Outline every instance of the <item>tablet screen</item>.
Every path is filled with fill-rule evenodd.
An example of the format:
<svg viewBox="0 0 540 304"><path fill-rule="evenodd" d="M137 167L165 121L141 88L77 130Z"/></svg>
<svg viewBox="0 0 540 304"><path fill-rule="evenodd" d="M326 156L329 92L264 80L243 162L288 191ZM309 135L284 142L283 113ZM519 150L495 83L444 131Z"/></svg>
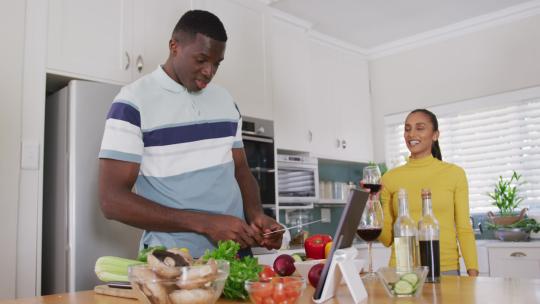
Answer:
<svg viewBox="0 0 540 304"><path fill-rule="evenodd" d="M349 193L348 200L342 214L337 228L329 257L327 258L319 281L313 297L315 299L320 299L332 260L335 251L339 249L351 247L363 212L370 193L357 189L351 189Z"/></svg>

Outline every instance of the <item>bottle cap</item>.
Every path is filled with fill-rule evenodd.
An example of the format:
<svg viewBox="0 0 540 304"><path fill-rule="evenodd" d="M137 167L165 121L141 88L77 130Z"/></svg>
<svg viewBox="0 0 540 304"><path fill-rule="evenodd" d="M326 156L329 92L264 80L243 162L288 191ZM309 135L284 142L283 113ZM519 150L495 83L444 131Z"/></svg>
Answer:
<svg viewBox="0 0 540 304"><path fill-rule="evenodd" d="M423 199L430 198L431 198L431 192L429 188L423 188L421 191L421 195Z"/></svg>
<svg viewBox="0 0 540 304"><path fill-rule="evenodd" d="M400 188L398 194L398 198L401 199L407 199L407 192L404 188Z"/></svg>

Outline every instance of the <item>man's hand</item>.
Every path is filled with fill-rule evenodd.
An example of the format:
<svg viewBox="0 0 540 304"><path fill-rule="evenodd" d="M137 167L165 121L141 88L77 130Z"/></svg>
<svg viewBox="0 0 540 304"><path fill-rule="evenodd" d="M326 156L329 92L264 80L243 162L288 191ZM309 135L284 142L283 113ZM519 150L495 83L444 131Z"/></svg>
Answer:
<svg viewBox="0 0 540 304"><path fill-rule="evenodd" d="M475 269L468 269L467 272L469 276L473 277L477 277L479 275L479 271Z"/></svg>
<svg viewBox="0 0 540 304"><path fill-rule="evenodd" d="M284 231L274 233L267 235L263 234L284 228L272 218L262 213L260 213L252 219L251 224L252 229L260 233L262 239L259 245L264 247L268 249L279 249L282 244L282 238Z"/></svg>
<svg viewBox="0 0 540 304"><path fill-rule="evenodd" d="M236 217L227 215L210 215L208 220L205 224L204 233L215 242L222 240L232 240L239 243L243 249L244 248L254 246L260 244L263 240L261 235L258 231L254 229L244 221Z"/></svg>

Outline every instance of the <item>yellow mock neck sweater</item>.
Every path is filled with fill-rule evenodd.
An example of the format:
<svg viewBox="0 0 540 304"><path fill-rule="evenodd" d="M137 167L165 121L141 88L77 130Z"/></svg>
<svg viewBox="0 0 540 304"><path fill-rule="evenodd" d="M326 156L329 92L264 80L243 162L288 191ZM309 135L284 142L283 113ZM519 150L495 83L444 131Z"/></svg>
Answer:
<svg viewBox="0 0 540 304"><path fill-rule="evenodd" d="M381 192L381 201L384 213L384 227L379 239L385 246L393 245L393 225L398 215L398 190L403 187L408 192L409 214L417 223L422 215L421 188L431 188L433 212L439 223L440 229L440 259L441 271L459 270L459 253L457 240L467 269L478 269L475 239L470 222L469 215L468 184L464 170L456 165L440 161L431 156L420 159L411 159L404 165L391 170L384 175L382 179L383 188ZM393 246L390 265L395 266L395 255Z"/></svg>

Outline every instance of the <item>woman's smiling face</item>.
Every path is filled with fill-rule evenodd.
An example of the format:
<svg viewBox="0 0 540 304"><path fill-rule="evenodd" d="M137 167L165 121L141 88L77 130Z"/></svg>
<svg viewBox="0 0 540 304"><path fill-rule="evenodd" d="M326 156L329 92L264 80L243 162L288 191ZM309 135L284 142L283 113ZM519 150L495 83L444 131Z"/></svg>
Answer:
<svg viewBox="0 0 540 304"><path fill-rule="evenodd" d="M404 137L407 147L411 154L410 157L416 159L425 157L431 155L432 143L437 140L439 136L439 131L434 131L433 123L431 122L430 118L427 114L420 112L415 112L408 115L405 122L404 133Z"/></svg>

